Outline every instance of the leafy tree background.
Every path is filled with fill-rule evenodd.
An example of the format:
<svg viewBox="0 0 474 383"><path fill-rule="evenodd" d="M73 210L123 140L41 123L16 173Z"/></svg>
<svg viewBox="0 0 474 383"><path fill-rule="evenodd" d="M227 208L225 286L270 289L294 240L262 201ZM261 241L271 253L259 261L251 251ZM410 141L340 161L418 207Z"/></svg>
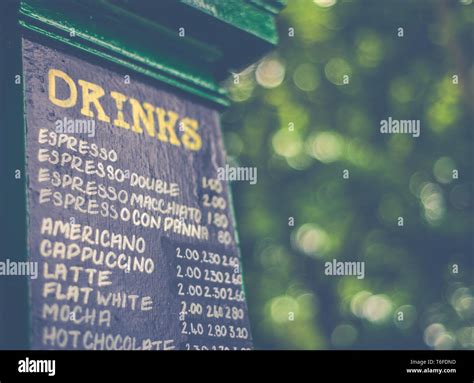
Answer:
<svg viewBox="0 0 474 383"><path fill-rule="evenodd" d="M244 266L244 277L254 340L257 348L299 349L368 348L386 349L401 348L474 349L474 331L472 153L474 68L472 59L474 11L472 0L367 1L321 0L289 0L278 21L281 38L277 50L240 74L238 84L231 79L228 88L235 105L223 116L223 128L230 164L258 167L258 181L256 185L236 181L232 187ZM365 279L324 275L324 263L335 258L339 261L365 261ZM417 138L404 134L380 134L380 121L389 117L396 119L420 120L422 134ZM344 169L349 170L349 179L343 179Z"/></svg>

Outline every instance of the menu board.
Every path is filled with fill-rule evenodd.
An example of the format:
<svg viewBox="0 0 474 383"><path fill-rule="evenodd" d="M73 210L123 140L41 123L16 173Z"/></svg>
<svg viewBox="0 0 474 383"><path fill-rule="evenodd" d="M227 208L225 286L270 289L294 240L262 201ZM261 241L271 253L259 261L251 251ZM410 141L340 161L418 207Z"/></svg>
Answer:
<svg viewBox="0 0 474 383"><path fill-rule="evenodd" d="M239 350L253 348L242 281L242 272L227 184L216 176L225 163L218 113L214 110L173 92L156 82L148 83L125 71L108 69L109 64L99 64L23 38L23 67L25 82L26 142L28 185L28 237L29 261L38 262L39 277L30 281L31 343L33 349L144 350Z"/></svg>

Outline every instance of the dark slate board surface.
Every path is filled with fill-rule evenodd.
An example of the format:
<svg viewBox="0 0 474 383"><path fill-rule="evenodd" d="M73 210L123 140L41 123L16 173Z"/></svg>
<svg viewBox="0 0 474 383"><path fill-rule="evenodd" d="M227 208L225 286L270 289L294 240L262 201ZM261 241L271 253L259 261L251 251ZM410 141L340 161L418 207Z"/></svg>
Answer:
<svg viewBox="0 0 474 383"><path fill-rule="evenodd" d="M118 73L37 43L23 39L27 141L29 260L38 262L39 278L30 281L31 323L31 343L33 349L246 349L252 346L247 310L242 291L242 278L226 183L221 183L222 191L211 190L203 185L203 177L217 179L217 167L225 166L218 112L132 78L128 85L123 77L129 73ZM110 95L112 91L198 121L202 147L197 151L158 140L145 132L141 134L113 125L117 107ZM115 151L117 158L115 162L96 158L93 149L77 152L78 146L55 145L54 139L60 136L55 122L66 117L71 120L95 120L95 136L69 131L61 138L87 141L87 145ZM173 196L131 185L131 177L111 180L100 172L99 163L122 170L126 177L133 173L179 185L179 195ZM73 80L77 90L77 100L71 107L62 107L51 102L48 75L51 69L62 71ZM79 79L101 86L106 94L98 100L112 123L97 120L97 107L91 103L92 119L81 114L83 89L78 84ZM163 206L171 202L200 210L202 217L199 223L189 215L152 210L157 206L141 207L131 205L132 196L137 198L148 196L162 201ZM164 228L166 217L180 219L183 224L207 227L208 239ZM113 187L125 197L121 201L108 199L105 193L94 194L94 186L89 189L90 195L86 195L86 182L94 182L97 188ZM56 99L68 99L70 93L63 79L56 79ZM150 269L126 268L124 260L142 260ZM126 100L123 107L124 120L133 124L132 105ZM135 209L138 217L149 217L135 225L133 218L127 219L127 210L132 216ZM161 220L158 227L146 227L145 222L150 217ZM83 173L85 160L89 160L90 174ZM107 304L98 301L98 294L105 298L112 294ZM66 163L54 164L55 152ZM70 185L71 179L82 180L82 186ZM123 243L125 237L132 243L135 235L136 247ZM176 128L176 135L181 139L184 132ZM113 233L116 242L111 245L109 238ZM154 120L156 131L159 124L155 113ZM120 217L114 217L112 205ZM121 253L121 263L114 263ZM63 206L67 199L70 203L68 207ZM209 208L207 201L216 203ZM130 303L137 302L135 310ZM214 223L208 224L209 215ZM99 271L103 280L99 283Z"/></svg>

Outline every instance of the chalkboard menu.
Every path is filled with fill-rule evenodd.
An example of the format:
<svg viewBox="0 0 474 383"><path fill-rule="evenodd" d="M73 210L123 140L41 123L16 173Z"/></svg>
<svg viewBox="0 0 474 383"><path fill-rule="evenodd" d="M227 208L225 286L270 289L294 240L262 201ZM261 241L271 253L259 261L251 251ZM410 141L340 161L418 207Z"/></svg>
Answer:
<svg viewBox="0 0 474 383"><path fill-rule="evenodd" d="M26 140L28 183L28 233L29 261L38 262L39 277L30 281L31 341L33 349L157 350L180 349L201 350L250 349L252 342L242 282L240 260L226 182L218 180L217 173L225 164L218 112L155 84L151 85L135 79L131 73L121 73L30 40L23 39L23 66L25 82Z"/></svg>

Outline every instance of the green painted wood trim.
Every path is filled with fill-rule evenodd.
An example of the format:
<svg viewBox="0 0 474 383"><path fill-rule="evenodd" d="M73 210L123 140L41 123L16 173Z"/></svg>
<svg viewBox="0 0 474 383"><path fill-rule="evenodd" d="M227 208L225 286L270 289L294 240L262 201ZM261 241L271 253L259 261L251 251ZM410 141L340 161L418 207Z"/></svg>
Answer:
<svg viewBox="0 0 474 383"><path fill-rule="evenodd" d="M287 1L285 0L246 0L248 1L263 9L276 15L280 12L282 8L286 5Z"/></svg>
<svg viewBox="0 0 474 383"><path fill-rule="evenodd" d="M221 107L230 105L226 93L214 79L211 71L213 60L220 58L220 52L214 48L189 38L181 38L169 31L138 16L102 1L92 2L88 0L61 2L52 2L44 0L30 0L20 2L20 25L39 34L90 53L123 66L214 103ZM97 15L95 20L88 17L91 12ZM70 35L74 30L74 38Z"/></svg>
<svg viewBox="0 0 474 383"><path fill-rule="evenodd" d="M220 51L222 55L212 63L212 71L219 82L228 76L230 72L237 72L254 62L275 46L278 40L277 30L275 20L276 15L285 4L285 0L161 0L153 2L146 0L103 0L119 6L152 22L174 31L184 28L187 36L213 47Z"/></svg>
<svg viewBox="0 0 474 383"><path fill-rule="evenodd" d="M68 39L30 24L28 24L20 20L20 25L27 29L71 46L83 51L94 55L135 71L139 73L177 88L188 93L190 93L213 102L221 106L228 106L229 104L227 97L215 96L206 91L183 82L181 82L159 72L147 69L144 67L139 65L107 53L107 52L95 49L87 45L72 41Z"/></svg>
<svg viewBox="0 0 474 383"><path fill-rule="evenodd" d="M255 5L261 6L264 11L270 10L270 2L261 0L257 2L237 0L180 0L181 3L189 5L239 29L253 35L274 45L278 42L278 37L274 20L274 14L260 11Z"/></svg>

